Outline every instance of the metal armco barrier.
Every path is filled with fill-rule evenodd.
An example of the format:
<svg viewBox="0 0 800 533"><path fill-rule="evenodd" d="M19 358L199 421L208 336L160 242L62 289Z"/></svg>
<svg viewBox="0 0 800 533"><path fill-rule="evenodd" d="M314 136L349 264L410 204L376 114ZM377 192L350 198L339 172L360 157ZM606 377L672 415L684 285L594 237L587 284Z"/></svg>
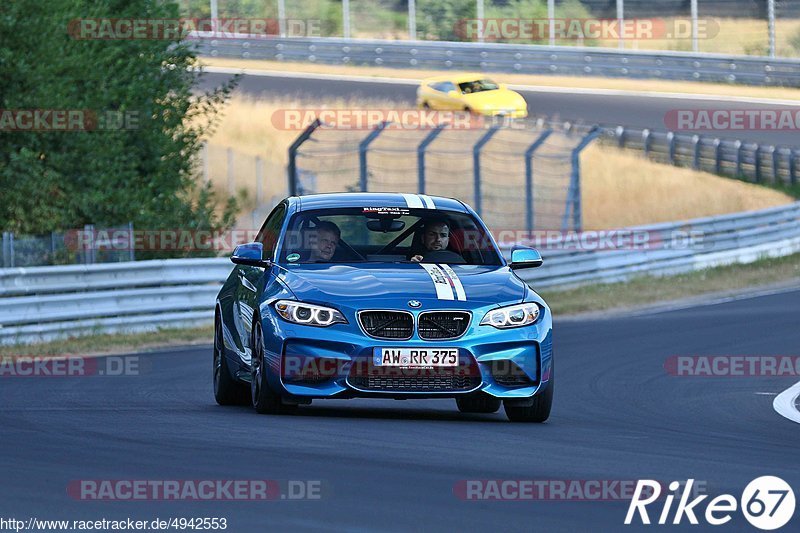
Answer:
<svg viewBox="0 0 800 533"><path fill-rule="evenodd" d="M61 337L101 332L144 331L160 328L212 324L214 297L233 266L227 258L187 259L56 267L37 267L0 270L0 344L26 343ZM778 257L800 251L800 201L787 206L680 222L652 225L629 229L650 235L650 244L642 249L612 250L557 250L545 247L542 251L546 263L541 268L520 271L521 276L535 288L573 286L587 283L622 281L638 275L652 274L659 275L679 273L727 264L751 262L763 257ZM692 236L692 243L687 246L685 236ZM503 253L511 252L508 245Z"/></svg>
<svg viewBox="0 0 800 533"><path fill-rule="evenodd" d="M796 59L662 51L657 52L607 49L583 47L464 42L402 41L326 38L254 38L245 34L216 37L209 33L196 33L191 36L200 54L219 57L333 64L365 65L398 68L421 68L441 70L475 70L514 73L592 76L641 79L645 78L711 82L725 82L755 85L800 87L800 61Z"/></svg>

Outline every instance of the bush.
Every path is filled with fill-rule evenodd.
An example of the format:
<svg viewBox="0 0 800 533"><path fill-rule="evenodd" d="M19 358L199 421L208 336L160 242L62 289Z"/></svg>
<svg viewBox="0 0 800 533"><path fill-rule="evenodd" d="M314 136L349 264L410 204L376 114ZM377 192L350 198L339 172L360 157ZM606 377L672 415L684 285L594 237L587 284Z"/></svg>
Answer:
<svg viewBox="0 0 800 533"><path fill-rule="evenodd" d="M233 83L198 97L191 93L197 78L197 61L190 44L176 40L77 40L67 34L68 22L74 19L103 17L165 19L178 17L178 5L156 0L98 1L80 0L27 1L6 3L0 25L0 110L49 109L90 110L104 117L109 113L120 113L134 118L130 129L65 132L47 131L0 131L0 229L32 234L79 227L91 223L106 227L132 222L137 229L175 228L220 229L231 226L236 210L235 199L216 199L210 188L197 186L195 161L204 135L213 127L220 106L229 96Z"/></svg>

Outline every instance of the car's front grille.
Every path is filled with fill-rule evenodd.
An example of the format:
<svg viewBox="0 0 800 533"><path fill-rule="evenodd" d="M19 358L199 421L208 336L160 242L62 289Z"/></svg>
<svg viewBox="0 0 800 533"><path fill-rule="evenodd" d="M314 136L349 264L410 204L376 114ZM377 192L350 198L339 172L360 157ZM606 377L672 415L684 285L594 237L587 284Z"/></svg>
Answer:
<svg viewBox="0 0 800 533"><path fill-rule="evenodd" d="M418 320L418 333L420 338L426 340L432 340L451 339L459 337L464 334L470 324L471 314L465 311L434 311L421 313Z"/></svg>
<svg viewBox="0 0 800 533"><path fill-rule="evenodd" d="M354 387L365 391L386 392L456 392L473 390L481 384L481 376L476 363L464 364L454 367L412 368L387 367L375 366L370 361L363 364L354 365L348 378L348 382Z"/></svg>
<svg viewBox="0 0 800 533"><path fill-rule="evenodd" d="M368 335L376 338L387 339L398 339L403 340L411 338L413 331L413 326L414 322L412 313L401 311L384 311L376 310L374 311L363 311L359 313L359 319L362 326Z"/></svg>

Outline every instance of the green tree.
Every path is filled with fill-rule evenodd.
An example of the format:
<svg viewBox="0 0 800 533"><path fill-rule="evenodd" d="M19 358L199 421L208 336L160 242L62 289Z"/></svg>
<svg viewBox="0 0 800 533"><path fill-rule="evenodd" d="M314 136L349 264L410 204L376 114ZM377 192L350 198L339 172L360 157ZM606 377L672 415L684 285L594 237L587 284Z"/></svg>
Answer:
<svg viewBox="0 0 800 533"><path fill-rule="evenodd" d="M192 91L198 76L196 56L189 41L156 39L120 40L76 39L67 32L71 19L102 18L177 19L178 5L157 0L9 0L0 7L0 110L48 109L91 110L103 121L111 113L121 113L130 119L126 129L71 132L57 131L0 131L0 228L23 233L37 233L80 227L84 224L117 225L132 221L137 228L219 229L231 226L236 212L236 200L215 198L211 188L198 186L196 161L203 137L213 128L222 103L228 98L236 80L204 95L195 95Z"/></svg>

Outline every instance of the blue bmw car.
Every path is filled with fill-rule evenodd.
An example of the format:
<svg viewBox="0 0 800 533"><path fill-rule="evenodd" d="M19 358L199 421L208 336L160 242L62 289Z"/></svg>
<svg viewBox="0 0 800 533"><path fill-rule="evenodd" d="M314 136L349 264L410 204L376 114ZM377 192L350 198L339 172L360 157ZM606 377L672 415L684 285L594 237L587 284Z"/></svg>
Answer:
<svg viewBox="0 0 800 533"><path fill-rule="evenodd" d="M515 248L508 264L484 224L468 205L455 199L415 194L343 193L288 197L270 213L254 242L237 246L230 260L235 264L216 300L213 364L213 392L219 405L250 404L260 413L289 413L315 399L368 397L393 399L452 398L464 413L495 413L502 405L509 420L516 422L545 422L551 411L554 384L551 311L543 300L514 271L543 264L539 252L529 248Z"/></svg>

